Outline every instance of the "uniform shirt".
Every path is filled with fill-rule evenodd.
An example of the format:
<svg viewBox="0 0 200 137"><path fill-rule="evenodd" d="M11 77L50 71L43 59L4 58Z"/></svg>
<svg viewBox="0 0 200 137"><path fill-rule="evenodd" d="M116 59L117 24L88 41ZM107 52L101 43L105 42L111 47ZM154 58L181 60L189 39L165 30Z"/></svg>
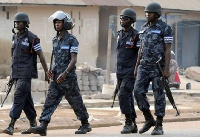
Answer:
<svg viewBox="0 0 200 137"><path fill-rule="evenodd" d="M31 32L27 30L23 33L23 34L19 36L16 34L13 35L12 44L11 54L12 58L11 65L11 77L14 78L36 78L38 77L37 70L37 56L36 51L37 51L41 50L40 41L38 37Z"/></svg>
<svg viewBox="0 0 200 137"><path fill-rule="evenodd" d="M164 65L165 63L165 44L172 44L173 40L173 32L172 28L165 23L161 20L158 20L158 22L152 26L150 26L148 22L145 24L144 25L139 33L140 34L139 37L141 41L141 45L143 46L141 53L142 57L142 60L147 63L156 63L156 61L158 61L161 56L162 58L161 65Z"/></svg>
<svg viewBox="0 0 200 137"><path fill-rule="evenodd" d="M134 70L137 59L138 53L138 48L139 50L138 43L139 38L138 36L138 32L132 27L127 31L129 32L125 32L122 30L121 29L118 33L117 44L118 42L117 49L117 71L116 73L118 78L125 78L129 77L130 78L134 78Z"/></svg>
<svg viewBox="0 0 200 137"><path fill-rule="evenodd" d="M54 60L53 73L55 74L55 78L56 80L58 76L66 70L71 60L71 53L79 54L78 53L78 47L79 43L75 36L67 32L66 32L64 36L64 37L59 40L57 36L53 39L53 50ZM76 76L75 72L76 68L75 66L70 72L67 77L67 78L74 77Z"/></svg>

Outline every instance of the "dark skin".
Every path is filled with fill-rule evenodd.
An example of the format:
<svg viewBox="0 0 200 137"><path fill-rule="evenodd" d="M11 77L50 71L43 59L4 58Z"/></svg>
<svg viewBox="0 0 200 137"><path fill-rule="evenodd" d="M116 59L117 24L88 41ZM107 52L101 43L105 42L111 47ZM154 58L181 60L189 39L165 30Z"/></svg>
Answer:
<svg viewBox="0 0 200 137"><path fill-rule="evenodd" d="M130 18L122 16L120 18L120 25L121 25L123 30L126 32L131 28L131 25L133 22Z"/></svg>
<svg viewBox="0 0 200 137"><path fill-rule="evenodd" d="M171 58L171 44L165 44L165 64L164 75L167 79L170 75L169 66ZM146 12L145 15L147 19L150 24L150 26L152 26L156 24L158 20L159 16L157 13L150 12ZM135 79L137 75L137 69L139 65L141 58L142 45L140 45L140 48L139 48L137 61L134 73Z"/></svg>
<svg viewBox="0 0 200 137"><path fill-rule="evenodd" d="M45 74L45 81L48 81L49 83L49 79L46 74L46 73L48 70L47 64L43 54L42 50L38 50L40 51L36 51L37 54L43 67ZM18 32L17 33L18 37L22 35L25 31L26 27L25 28L25 23L22 21L16 21L14 22L15 28L16 28ZM13 80L12 77L9 81L10 84Z"/></svg>
<svg viewBox="0 0 200 137"><path fill-rule="evenodd" d="M67 73L65 72L66 71L69 72L72 70L77 62L77 54L73 53L71 53L71 60L68 66L65 71L64 70L63 74L62 72L56 80L57 83L62 83L67 76ZM55 22L55 27L56 31L60 32L59 33L58 40L61 40L67 31L64 29L63 28L63 21L59 21L59 20ZM49 78L53 78L54 76L54 75L50 69L47 73L47 74Z"/></svg>

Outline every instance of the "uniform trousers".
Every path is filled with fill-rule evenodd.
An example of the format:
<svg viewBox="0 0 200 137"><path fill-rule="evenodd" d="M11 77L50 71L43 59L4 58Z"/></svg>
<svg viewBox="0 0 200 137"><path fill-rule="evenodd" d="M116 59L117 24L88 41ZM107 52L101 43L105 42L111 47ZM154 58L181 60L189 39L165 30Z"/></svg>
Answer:
<svg viewBox="0 0 200 137"><path fill-rule="evenodd" d="M40 122L43 121L50 122L51 118L52 115L58 106L64 96L74 111L76 116L78 120L87 120L89 117L88 113L82 99L76 78L71 78L64 81L60 84L56 83L55 80L51 81L48 92L46 98L42 113L39 120ZM66 115L67 117L67 112Z"/></svg>
<svg viewBox="0 0 200 137"><path fill-rule="evenodd" d="M14 79L16 84L15 87L14 100L12 108L11 108L9 116L12 118L17 119L20 117L22 110L23 110L26 115L26 117L30 120L31 120L35 119L37 115L35 110L33 101L31 93L31 79L27 78L21 78L17 79Z"/></svg>

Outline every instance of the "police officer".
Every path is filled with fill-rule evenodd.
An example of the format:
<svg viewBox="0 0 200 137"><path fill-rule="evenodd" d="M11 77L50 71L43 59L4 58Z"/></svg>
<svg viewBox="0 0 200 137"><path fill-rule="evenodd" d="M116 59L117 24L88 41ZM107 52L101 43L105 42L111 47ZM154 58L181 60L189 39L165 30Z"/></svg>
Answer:
<svg viewBox="0 0 200 137"><path fill-rule="evenodd" d="M77 76L75 72L76 68L75 65L77 61L78 47L79 44L75 36L74 36L67 31L73 29L73 24L71 16L69 14L62 11L57 11L48 19L53 20L54 27L57 32L57 36L53 38L53 48L54 64L53 69L48 72L48 76L52 78L49 88L45 103L39 120L41 124L39 127L34 127L29 129L30 132L44 136L46 136L46 130L49 122L50 122L52 114L53 114L63 97L64 96L71 106L74 111L76 115L78 120L82 120L81 121L82 126L74 133L77 134L85 134L92 130L90 125L88 122L89 115L83 102L78 85L77 80Z"/></svg>
<svg viewBox="0 0 200 137"><path fill-rule="evenodd" d="M134 91L135 96L139 109L142 111L146 121L143 127L139 131L140 135L141 134L149 130L153 126L155 126L154 130L151 133L151 135L161 135L164 133L162 128L163 118L165 116L166 98L165 100L164 86L161 79L162 76L158 69L156 62L161 58L163 59L159 62L163 69L165 77L169 77L170 74L169 69L171 45L173 41L173 32L170 26L169 26L158 18L161 16L161 6L157 3L150 3L145 9L145 15L147 19L147 23L143 24L141 31L139 32L139 36L141 41L141 45L138 54L138 58L135 71L135 75L137 75ZM155 102L155 108L156 122L151 113L149 103L147 99L146 93L148 92L148 88L150 81L152 81L152 85Z"/></svg>
<svg viewBox="0 0 200 137"><path fill-rule="evenodd" d="M119 92L118 99L119 97L119 103L121 111L125 116L125 125L122 130L121 134L133 133L137 133L138 131L135 119L137 118L134 106L133 90L135 81L134 74L135 65L137 60L138 50L137 43L139 39L138 34L138 33L131 25L136 22L136 14L134 10L129 8L123 9L120 15L120 25L122 26L122 30L118 31L117 46L117 70L116 74L117 78L117 85Z"/></svg>
<svg viewBox="0 0 200 137"><path fill-rule="evenodd" d="M36 78L38 77L37 66L37 55L39 56L40 60L41 63L44 69L45 73L48 71L47 65L40 45L40 41L38 37L28 30L29 25L30 23L29 18L27 14L22 12L20 12L15 15L14 20L14 26L13 30L14 34L12 38L12 47L11 52L12 56L11 67L11 74L10 78L9 83L15 82L15 87L14 100L12 108L11 108L9 116L11 117L11 121L8 127L3 132L8 134L13 135L15 121L20 117L22 110L25 112L26 116L30 122L30 126L33 127L37 126L36 119L36 112L32 98L31 91L31 80L32 78ZM21 133L24 134L29 134L31 133L26 130ZM14 29L17 29L17 33L15 33ZM45 77L46 81L48 81L48 77Z"/></svg>

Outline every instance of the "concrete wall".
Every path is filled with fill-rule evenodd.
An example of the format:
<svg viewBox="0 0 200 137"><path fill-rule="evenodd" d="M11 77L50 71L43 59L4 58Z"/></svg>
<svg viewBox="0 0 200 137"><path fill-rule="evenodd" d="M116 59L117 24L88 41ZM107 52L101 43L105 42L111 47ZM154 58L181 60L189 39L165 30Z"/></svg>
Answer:
<svg viewBox="0 0 200 137"><path fill-rule="evenodd" d="M14 24L12 19L17 10L17 8L15 7L6 7L4 10L0 5L0 31L1 29L0 34L0 76L3 76L5 78L8 74L9 76L10 70L10 65L11 55L12 33L13 35L12 30ZM6 16L9 15L8 17Z"/></svg>
<svg viewBox="0 0 200 137"><path fill-rule="evenodd" d="M98 22L99 24L98 15L98 7L92 6L94 7L79 7L57 6L34 6L28 7L24 6L18 8L18 11L23 11L29 14L31 21L30 30L31 30L40 37L41 41L41 44L44 52L51 53L52 41L51 41L53 37L54 37L56 33L53 27L53 23L48 21L48 17L58 10L61 10L70 14L71 14L74 21L75 25L74 29L70 32L78 38L79 44L78 64L82 63L83 62L87 62L92 65L96 66L95 62L98 54ZM48 61L50 60L50 56L49 56Z"/></svg>
<svg viewBox="0 0 200 137"><path fill-rule="evenodd" d="M5 63L10 64L10 59L8 53L10 54L10 46L4 46L7 45L11 45L11 38L13 34L12 34L11 30L13 27L13 21L14 15L18 12L25 12L29 15L30 19L30 26L29 30L38 35L38 36L41 40L41 45L44 52L51 53L51 49L52 45L51 46L52 39L55 35L56 34L53 28L53 24L52 22L48 22L48 17L58 10L62 10L72 15L73 19L75 23L76 24L74 29L70 32L74 34L77 38L79 41L80 45L78 58L78 62L88 62L92 65L95 65L96 58L97 56L98 46L98 26L99 22L98 17L98 7L93 6L91 7L83 7L51 6L21 6L17 7L6 7L6 11L0 11L1 24L0 28L1 30L0 34L1 34L0 40L1 38L1 44L0 48L4 49L5 50L1 50L2 54L0 54L0 63ZM9 13L10 19L6 19L6 12L9 11ZM46 59L49 60L51 59Z"/></svg>
<svg viewBox="0 0 200 137"><path fill-rule="evenodd" d="M0 29L1 29L0 34L0 77L1 75L5 76L9 74L10 62L10 52L12 32L11 31L13 27L13 21L14 15L18 12L26 12L30 17L31 24L30 25L30 29L33 33L37 34L41 41L41 45L47 61L50 62L51 50L52 44L51 46L51 41L53 37L54 37L56 33L53 27L53 23L48 21L48 17L58 10L62 10L71 14L76 25L74 29L70 32L76 36L79 41L80 45L79 50L78 61L77 65L78 65L84 62L89 62L87 63L93 66L96 66L97 56L106 56L106 54L99 55L99 37L101 37L99 34L99 24L102 22L99 19L99 6L87 6L83 7L67 6L11 6L5 6L5 10L1 5L0 7L0 24L1 22ZM168 11L164 11L163 14L167 13L167 22L172 26L176 21L185 20L200 20L200 13L192 12L176 13L176 10L172 13ZM137 20L145 20L145 15L143 7L131 7L136 11L137 15ZM117 27L116 31L121 29L119 22L119 16L122 10L128 7L117 7L116 20ZM175 14L175 16L179 18L173 18ZM163 15L163 20L166 21ZM9 16L7 19L7 14ZM107 43L104 44L107 45Z"/></svg>

